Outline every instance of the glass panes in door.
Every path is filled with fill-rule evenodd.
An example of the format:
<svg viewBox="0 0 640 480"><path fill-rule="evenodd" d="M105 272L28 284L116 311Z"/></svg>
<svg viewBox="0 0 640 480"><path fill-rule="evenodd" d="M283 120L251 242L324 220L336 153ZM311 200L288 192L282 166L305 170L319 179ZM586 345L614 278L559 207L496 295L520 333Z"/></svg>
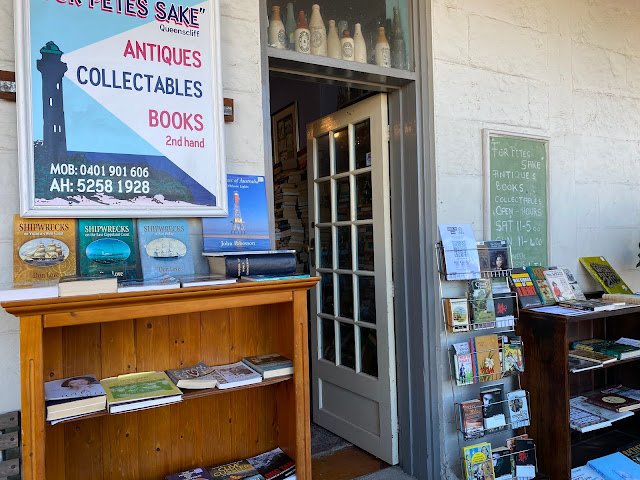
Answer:
<svg viewBox="0 0 640 480"><path fill-rule="evenodd" d="M316 223L315 228L317 272L322 278L318 294L318 356L323 360L368 376L378 377L375 264L374 259L374 236L372 190L371 121L366 119L317 137L314 144L318 161L314 166Z"/></svg>

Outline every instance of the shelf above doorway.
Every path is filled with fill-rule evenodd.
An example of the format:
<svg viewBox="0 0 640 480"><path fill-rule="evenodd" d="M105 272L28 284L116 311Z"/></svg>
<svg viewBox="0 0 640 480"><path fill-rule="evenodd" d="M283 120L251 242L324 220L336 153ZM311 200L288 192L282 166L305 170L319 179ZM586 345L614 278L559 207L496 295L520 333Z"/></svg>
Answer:
<svg viewBox="0 0 640 480"><path fill-rule="evenodd" d="M270 71L279 73L285 76L299 76L306 73L311 79L316 78L320 79L324 82L328 81L349 86L350 84L367 85L371 87L378 87L377 90L386 90L394 87L399 88L416 80L415 72L391 68L381 67L376 65L352 62L334 58L311 55L288 50L282 50L271 47L267 47Z"/></svg>

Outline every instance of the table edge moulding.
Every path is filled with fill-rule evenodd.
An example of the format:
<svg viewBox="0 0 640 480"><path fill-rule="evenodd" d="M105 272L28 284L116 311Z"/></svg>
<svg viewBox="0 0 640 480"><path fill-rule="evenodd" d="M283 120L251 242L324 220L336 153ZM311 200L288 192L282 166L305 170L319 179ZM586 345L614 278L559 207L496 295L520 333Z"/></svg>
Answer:
<svg viewBox="0 0 640 480"><path fill-rule="evenodd" d="M281 446L296 462L297 477L301 480L311 480L310 423L307 292L320 278L310 278L205 287L6 302L1 305L7 312L20 318L20 345L23 476L26 480L56 479L64 468L70 469L68 458L74 454L46 439L48 430L58 440L66 441L64 428L88 425L104 444L104 452L119 451L130 470L113 468L118 474L107 473L106 461L104 478L160 478L179 471L189 464L215 460L234 461L233 454L251 456L263 452L257 448ZM64 377L62 366L53 374L46 363L57 354L60 366L66 361L82 364L83 359L59 342L50 342L51 338L62 338L66 331L73 336L95 327L97 347L111 353L112 344L127 345L133 360L102 354L109 361L131 367L130 373L137 370L136 363L137 333L142 327L135 322L145 318L145 331L158 317L164 322L166 334L159 345L174 348L168 331L192 328L187 336L198 349L196 353L236 361L249 354L274 353L258 349L280 348L283 355L291 355L294 365L293 375L242 388L185 392L183 403L153 409L163 410L179 417L175 422L184 421L188 413L209 411L211 404L195 405L227 396L229 408L236 408L235 403L242 401L248 410L260 410L252 421L238 414L240 425L219 426L220 430L229 429L230 435L225 447L201 441L204 453L192 453L193 459L175 454L171 457L172 439L162 437L171 458L145 472L137 469L142 463L143 447L131 452L123 440L114 435L122 422L142 423L148 410L110 416L106 412L60 423L61 427L48 425L45 418L44 381ZM217 342L201 335L205 322L209 330L225 325L231 332ZM189 419L204 429L208 426L205 417ZM188 342L182 347L182 357L191 359ZM60 456L62 460L49 460L47 449L53 449L51 457ZM266 398L270 406L262 407L257 400ZM111 370L103 368L103 377L115 375ZM55 474L50 471L49 462L56 464ZM109 337L99 333L106 328L111 332ZM141 371L150 370L143 361ZM102 463L101 458L88 460ZM228 422L233 423L230 412Z"/></svg>

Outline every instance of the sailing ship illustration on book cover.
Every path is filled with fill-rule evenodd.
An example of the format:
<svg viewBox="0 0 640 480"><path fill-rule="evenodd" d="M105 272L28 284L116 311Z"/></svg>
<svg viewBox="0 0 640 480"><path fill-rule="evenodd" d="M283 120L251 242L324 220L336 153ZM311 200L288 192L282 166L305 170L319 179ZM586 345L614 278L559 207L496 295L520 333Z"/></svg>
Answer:
<svg viewBox="0 0 640 480"><path fill-rule="evenodd" d="M78 243L80 275L85 276L103 275L116 277L120 280L129 280L137 277L137 257L134 239L133 219L78 219Z"/></svg>
<svg viewBox="0 0 640 480"><path fill-rule="evenodd" d="M23 219L18 215L14 215L14 284L30 284L34 282L51 280L76 273L76 264L75 239L76 235L75 220L71 219Z"/></svg>
<svg viewBox="0 0 640 480"><path fill-rule="evenodd" d="M191 249L188 225L186 219L138 219L138 237L143 277L146 280L163 278L165 275L174 276L194 275L194 266Z"/></svg>

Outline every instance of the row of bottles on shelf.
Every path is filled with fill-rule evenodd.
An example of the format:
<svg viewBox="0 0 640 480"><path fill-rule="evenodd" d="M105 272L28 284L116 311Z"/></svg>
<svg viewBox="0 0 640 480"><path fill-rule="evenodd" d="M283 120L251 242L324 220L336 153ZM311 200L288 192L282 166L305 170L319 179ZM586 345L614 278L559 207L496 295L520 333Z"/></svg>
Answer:
<svg viewBox="0 0 640 480"><path fill-rule="evenodd" d="M270 46L280 49L289 49L297 52L328 57L361 63L368 63L367 47L363 33L361 23L355 23L353 34L349 29L348 21L343 20L337 21L333 19L329 20L329 28L327 32L318 4L314 3L308 25L304 11L299 11L296 24L293 3L287 3L286 24L282 19L280 6L273 6L268 31L268 41ZM384 26L379 26L377 40L375 47L375 64L384 67L391 67L401 69L406 69L406 46L399 15L398 7L393 7L394 15L390 39L388 40Z"/></svg>

